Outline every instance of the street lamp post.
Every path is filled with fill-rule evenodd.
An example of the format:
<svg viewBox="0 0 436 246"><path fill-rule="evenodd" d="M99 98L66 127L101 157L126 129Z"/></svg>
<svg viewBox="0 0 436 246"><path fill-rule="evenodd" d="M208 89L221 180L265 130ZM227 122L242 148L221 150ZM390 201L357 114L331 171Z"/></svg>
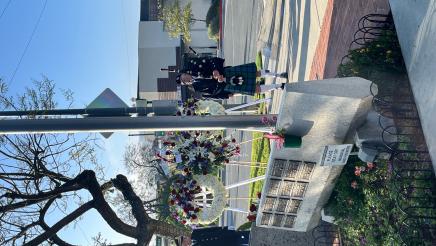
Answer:
<svg viewBox="0 0 436 246"><path fill-rule="evenodd" d="M0 120L0 134L15 134L38 133L63 133L86 132L105 132L128 131L163 131L186 130L222 130L228 128L250 130L254 130L265 126L261 121L262 117L272 117L276 115L210 115L208 116L155 116L149 117L145 116L135 117L122 116L114 117L97 117L75 118L57 118L35 119L10 119Z"/></svg>

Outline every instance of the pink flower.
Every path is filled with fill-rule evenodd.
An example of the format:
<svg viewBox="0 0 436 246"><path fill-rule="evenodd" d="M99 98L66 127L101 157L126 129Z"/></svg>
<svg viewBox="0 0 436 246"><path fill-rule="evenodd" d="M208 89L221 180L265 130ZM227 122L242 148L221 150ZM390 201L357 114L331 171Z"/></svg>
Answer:
<svg viewBox="0 0 436 246"><path fill-rule="evenodd" d="M367 165L368 169L370 170L374 168L375 166L375 164L370 162L368 162Z"/></svg>
<svg viewBox="0 0 436 246"><path fill-rule="evenodd" d="M357 181L353 181L351 184L351 186L353 189L357 189L358 188L358 184Z"/></svg>

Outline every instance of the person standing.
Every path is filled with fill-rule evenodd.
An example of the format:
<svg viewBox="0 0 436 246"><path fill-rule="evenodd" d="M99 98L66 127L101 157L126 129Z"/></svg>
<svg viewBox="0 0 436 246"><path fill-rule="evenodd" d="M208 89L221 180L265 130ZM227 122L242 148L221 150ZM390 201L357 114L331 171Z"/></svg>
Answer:
<svg viewBox="0 0 436 246"><path fill-rule="evenodd" d="M185 69L181 71L177 77L176 82L180 84L192 85L195 91L202 93L203 96L209 98L222 99L226 99L236 93L247 95L255 95L255 93L264 93L275 89L284 88L285 83L268 85L259 85L256 81L258 77L272 77L287 78L287 73L272 73L267 70L258 71L255 63L242 64L244 65L221 67L217 67L211 71L205 71L202 73L196 73L191 69ZM197 75L209 75L210 73L211 77L202 77Z"/></svg>

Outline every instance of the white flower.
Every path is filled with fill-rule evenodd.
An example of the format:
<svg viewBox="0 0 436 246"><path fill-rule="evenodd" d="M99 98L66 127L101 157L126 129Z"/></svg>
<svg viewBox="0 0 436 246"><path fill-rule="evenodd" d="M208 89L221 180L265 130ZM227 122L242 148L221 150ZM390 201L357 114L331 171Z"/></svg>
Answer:
<svg viewBox="0 0 436 246"><path fill-rule="evenodd" d="M227 202L226 195L226 191L224 186L215 176L211 175L195 175L194 178L197 182L198 185L212 191L213 198L212 203L210 207L204 207L198 214L198 222L201 224L209 224L216 220L219 216L220 217L226 206Z"/></svg>
<svg viewBox="0 0 436 246"><path fill-rule="evenodd" d="M199 111L197 112L201 114L220 115L225 115L225 109L222 105L217 102L210 100L199 100L196 104L197 108L196 112Z"/></svg>

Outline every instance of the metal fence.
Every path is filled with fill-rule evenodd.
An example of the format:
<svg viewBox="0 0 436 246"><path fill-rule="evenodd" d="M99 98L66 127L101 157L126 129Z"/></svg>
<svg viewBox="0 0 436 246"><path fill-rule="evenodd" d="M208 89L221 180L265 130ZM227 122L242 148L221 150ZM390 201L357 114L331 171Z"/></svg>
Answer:
<svg viewBox="0 0 436 246"><path fill-rule="evenodd" d="M436 181L434 171L421 126L418 111L415 104L409 81L406 76L397 79L385 80L377 85L378 91L372 85L373 101L373 108L379 115L379 124L382 129L382 139L386 148L384 151L388 152L391 156L388 162L389 167L392 172L391 182L393 183L396 204L402 214L398 216L400 221L398 234L405 245L436 245ZM357 41L370 42L379 36L372 30L367 32L368 37ZM384 22L377 31L389 29L394 26ZM392 22L387 15L386 22ZM378 18L378 22L383 23Z"/></svg>
<svg viewBox="0 0 436 246"><path fill-rule="evenodd" d="M392 171L393 175L391 179L394 185L397 195L395 200L397 206L403 214L399 227L399 234L405 245L436 245L436 184L434 171L421 126L417 109L413 97L408 80L403 81L391 81L383 85L383 90L379 90L379 93L374 95L373 105L375 110L379 113L379 122L382 129L382 138L387 151L392 155L388 163ZM391 124L386 124L384 118L391 118Z"/></svg>
<svg viewBox="0 0 436 246"><path fill-rule="evenodd" d="M396 206L401 214L397 215L398 221L398 234L405 245L436 245L436 183L435 174L422 130L418 112L407 76L403 75L375 82L371 87L371 91L374 97L372 104L374 109L379 115L379 124L382 130L382 137L384 148L378 150L389 154L390 158L387 162L388 167L392 174L390 178L394 190ZM350 50L360 49L371 42L376 42L388 31L396 31L390 15L371 14L362 17L358 23L358 28L350 45ZM314 245L348 245L345 239L341 237L339 228L333 225L322 224L311 231L314 239ZM346 64L350 59L351 52L341 60L341 65ZM371 78L371 74L365 74Z"/></svg>

